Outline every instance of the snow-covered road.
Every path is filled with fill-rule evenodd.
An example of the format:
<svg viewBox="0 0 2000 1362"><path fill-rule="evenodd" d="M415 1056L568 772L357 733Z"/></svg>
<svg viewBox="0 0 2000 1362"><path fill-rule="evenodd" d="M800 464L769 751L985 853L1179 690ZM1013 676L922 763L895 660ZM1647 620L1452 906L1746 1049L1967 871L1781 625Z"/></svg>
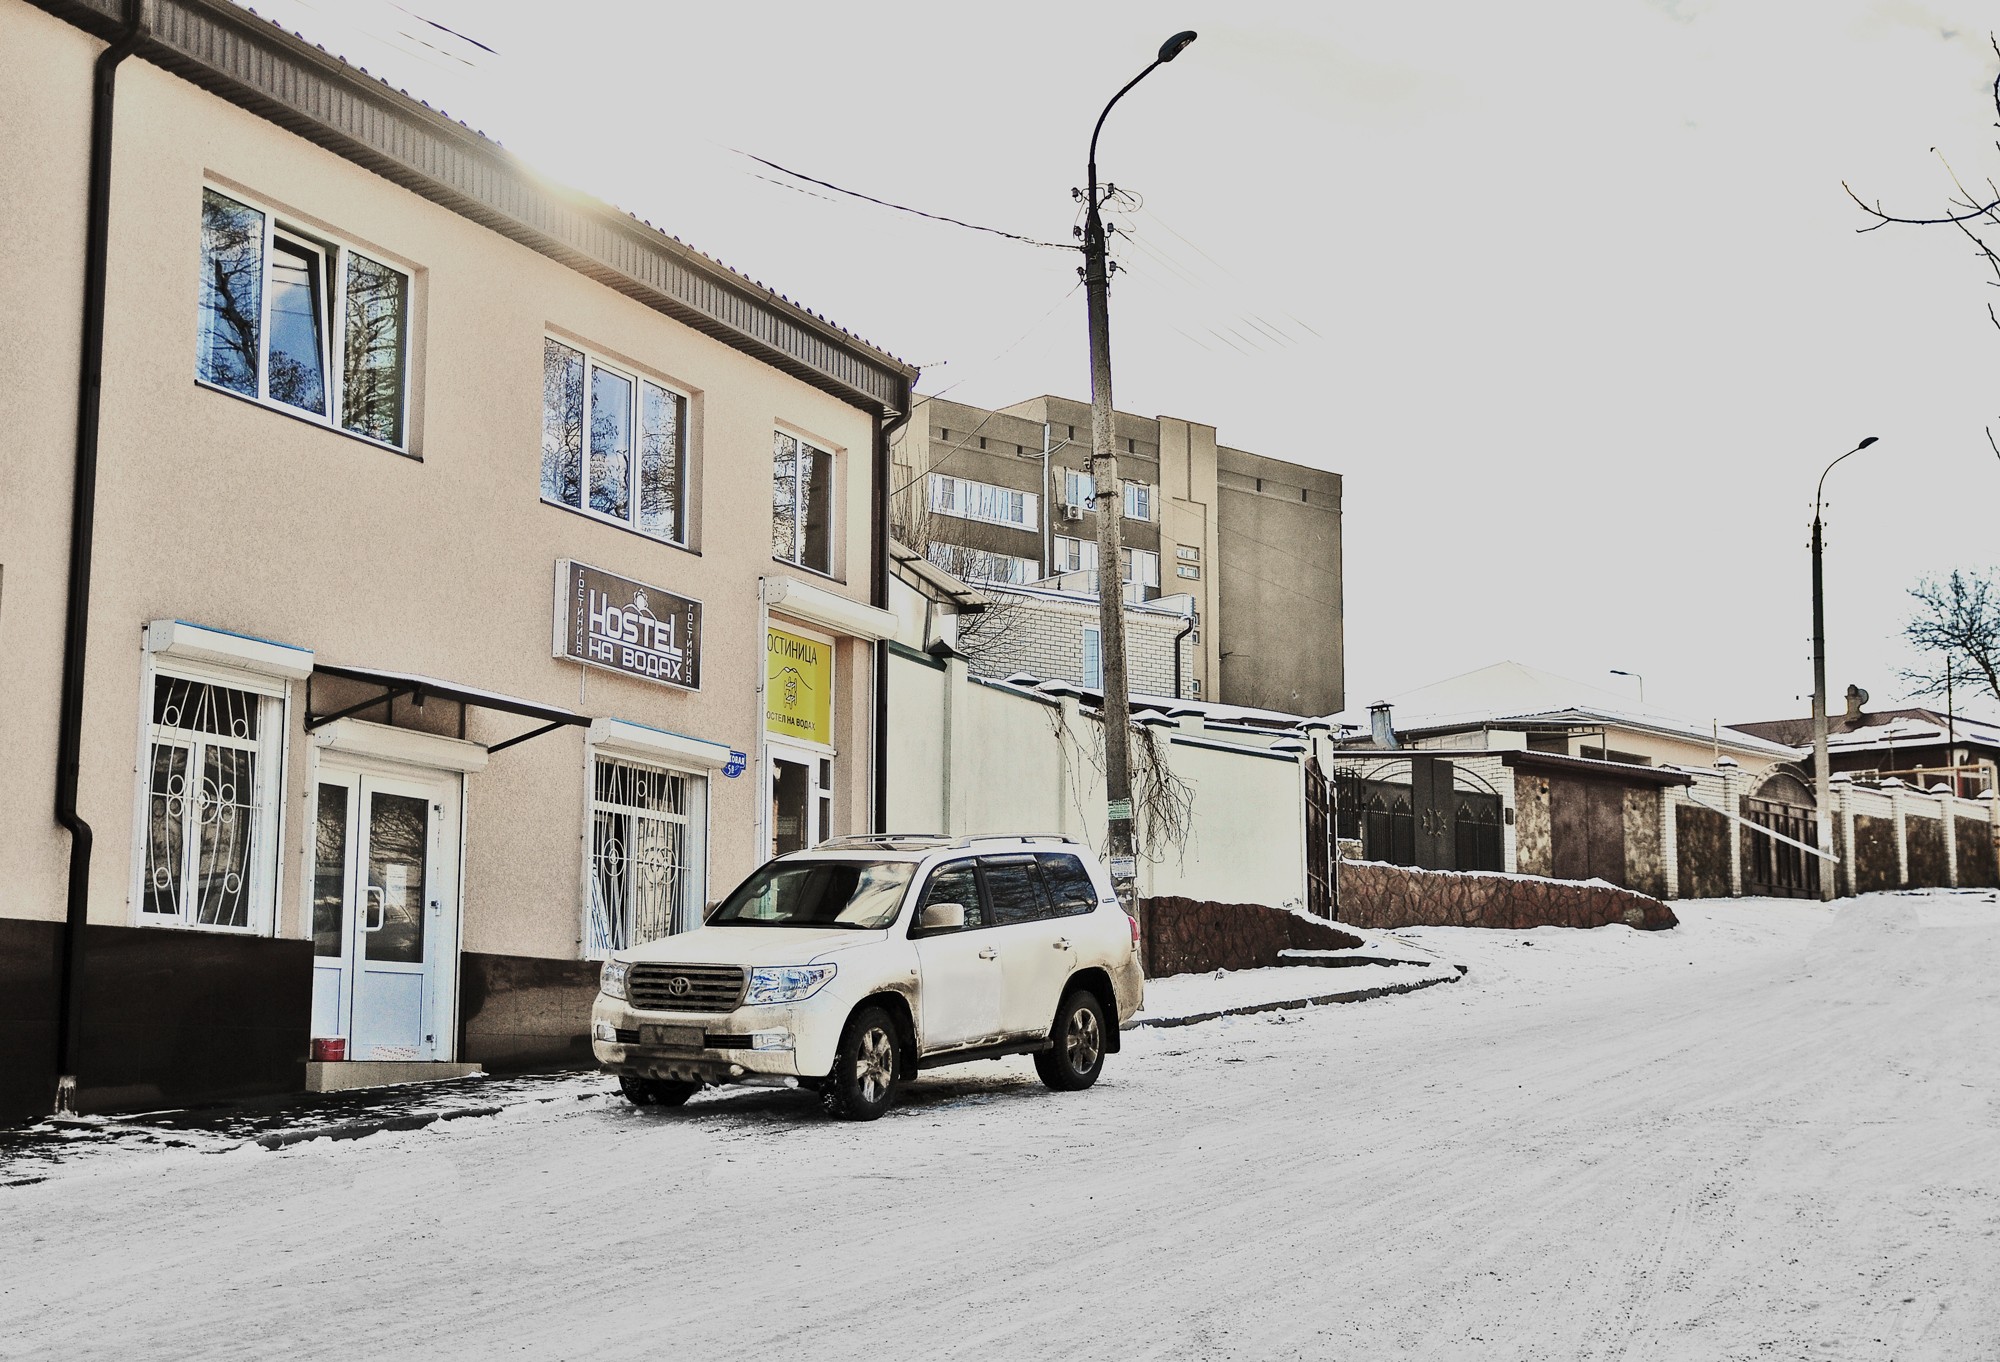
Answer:
<svg viewBox="0 0 2000 1362"><path fill-rule="evenodd" d="M926 1076L876 1125L831 1124L800 1094L750 1092L710 1098L674 1114L591 1096L346 1143L80 1160L40 1184L0 1189L0 1357L1065 1358L1997 1358L2000 1348L2000 907L1988 895L1873 895L1838 907L1752 900L1679 906L1684 925L1671 933L1415 931L1407 935L1472 966L1462 983L1379 1001L1132 1034L1094 1091L1053 1095L1018 1061Z"/></svg>

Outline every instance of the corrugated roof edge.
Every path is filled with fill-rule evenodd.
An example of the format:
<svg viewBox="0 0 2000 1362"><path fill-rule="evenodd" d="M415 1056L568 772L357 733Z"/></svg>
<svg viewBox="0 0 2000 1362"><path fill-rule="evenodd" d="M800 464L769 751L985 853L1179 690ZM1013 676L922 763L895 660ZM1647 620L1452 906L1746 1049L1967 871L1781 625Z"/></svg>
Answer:
<svg viewBox="0 0 2000 1362"><path fill-rule="evenodd" d="M892 416L901 410L903 387L917 378L917 368L637 217L600 199L552 184L492 139L249 9L223 0L148 0L152 33L139 56L257 115L420 195L857 406ZM106 39L123 30L121 0L28 0L53 15ZM655 278L631 268L655 252Z"/></svg>

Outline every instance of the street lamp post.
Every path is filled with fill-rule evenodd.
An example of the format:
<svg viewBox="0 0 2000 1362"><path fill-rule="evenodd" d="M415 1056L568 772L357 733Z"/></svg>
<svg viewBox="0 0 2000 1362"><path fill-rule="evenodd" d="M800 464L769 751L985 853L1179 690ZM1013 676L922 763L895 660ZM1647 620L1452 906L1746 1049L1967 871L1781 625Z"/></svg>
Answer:
<svg viewBox="0 0 2000 1362"><path fill-rule="evenodd" d="M1633 679L1637 682L1639 703L1643 706L1644 702L1644 679L1642 675L1633 671L1618 669L1609 669L1609 674L1616 675Z"/></svg>
<svg viewBox="0 0 2000 1362"><path fill-rule="evenodd" d="M1088 157L1083 276L1087 298L1092 400L1092 472L1098 524L1098 579L1103 733L1105 739L1109 859L1120 904L1137 919L1139 910L1134 889L1136 871L1129 762L1129 707L1122 591L1122 492L1115 449L1108 311L1108 263L1095 156L1098 137L1112 106L1157 67L1172 60L1197 37L1191 30L1175 34L1162 45L1155 60L1115 94L1101 114L1092 132Z"/></svg>
<svg viewBox="0 0 2000 1362"><path fill-rule="evenodd" d="M1811 571L1813 650L1812 719L1816 825L1816 844L1823 853L1832 851L1831 797L1826 688L1822 552L1822 494L1827 474L1842 460L1876 443L1878 437L1870 436L1831 462L1821 474L1815 493L1815 509L1811 534ZM1822 860L1820 879L1821 898L1828 901L1836 896L1837 861L1831 868Z"/></svg>

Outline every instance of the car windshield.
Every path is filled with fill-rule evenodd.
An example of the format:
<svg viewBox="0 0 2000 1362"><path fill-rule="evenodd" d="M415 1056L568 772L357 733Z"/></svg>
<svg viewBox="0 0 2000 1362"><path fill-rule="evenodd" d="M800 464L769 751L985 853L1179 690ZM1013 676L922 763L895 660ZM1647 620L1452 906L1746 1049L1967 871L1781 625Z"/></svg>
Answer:
<svg viewBox="0 0 2000 1362"><path fill-rule="evenodd" d="M846 860L772 862L759 869L709 915L707 925L876 929L888 926L895 919L915 868L910 863Z"/></svg>

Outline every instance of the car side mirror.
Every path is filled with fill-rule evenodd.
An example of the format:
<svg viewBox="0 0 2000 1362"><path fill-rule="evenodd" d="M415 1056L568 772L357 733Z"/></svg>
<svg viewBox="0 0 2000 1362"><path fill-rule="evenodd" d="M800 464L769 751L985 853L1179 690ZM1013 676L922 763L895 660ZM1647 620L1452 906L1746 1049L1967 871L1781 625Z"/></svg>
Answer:
<svg viewBox="0 0 2000 1362"><path fill-rule="evenodd" d="M966 920L966 908L955 901L927 904L920 912L917 925L921 932L963 930Z"/></svg>

